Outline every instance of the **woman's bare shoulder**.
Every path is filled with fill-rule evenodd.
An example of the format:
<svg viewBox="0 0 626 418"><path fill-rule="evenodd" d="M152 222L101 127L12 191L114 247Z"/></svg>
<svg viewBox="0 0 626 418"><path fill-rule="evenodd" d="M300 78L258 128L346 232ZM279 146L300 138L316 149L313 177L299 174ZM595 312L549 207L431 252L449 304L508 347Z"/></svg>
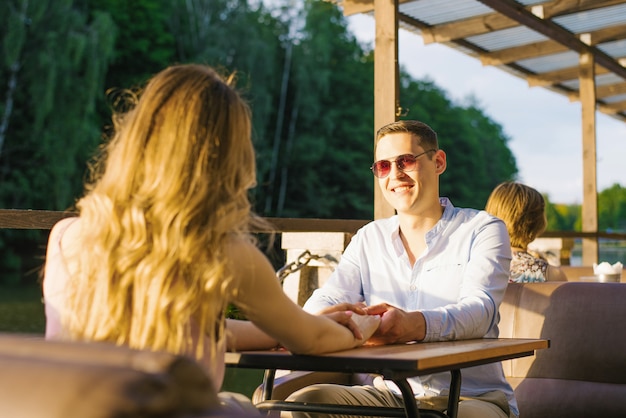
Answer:
<svg viewBox="0 0 626 418"><path fill-rule="evenodd" d="M80 222L80 217L69 217L61 220L56 223L52 228L49 237L49 243L56 243L61 244L61 242L73 241ZM69 235L69 239L63 237L68 237Z"/></svg>
<svg viewBox="0 0 626 418"><path fill-rule="evenodd" d="M268 259L258 247L256 244L244 237L230 237L226 244L226 255L234 271L240 274L257 276L263 273L269 273L274 274L274 270Z"/></svg>

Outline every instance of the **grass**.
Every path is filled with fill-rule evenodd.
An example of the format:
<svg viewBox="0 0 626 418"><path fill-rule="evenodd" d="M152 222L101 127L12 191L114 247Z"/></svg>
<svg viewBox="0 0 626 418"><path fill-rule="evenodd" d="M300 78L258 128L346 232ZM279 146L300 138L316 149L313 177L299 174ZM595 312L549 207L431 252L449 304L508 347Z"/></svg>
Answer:
<svg viewBox="0 0 626 418"><path fill-rule="evenodd" d="M44 307L42 300L41 289L37 286L0 286L0 332L19 333L39 334L43 335L45 328L45 320Z"/></svg>
<svg viewBox="0 0 626 418"><path fill-rule="evenodd" d="M45 315L40 286L14 286L0 285L0 332L13 333L44 334L45 330ZM250 397L263 378L263 370L258 370L227 368L222 390L240 393Z"/></svg>

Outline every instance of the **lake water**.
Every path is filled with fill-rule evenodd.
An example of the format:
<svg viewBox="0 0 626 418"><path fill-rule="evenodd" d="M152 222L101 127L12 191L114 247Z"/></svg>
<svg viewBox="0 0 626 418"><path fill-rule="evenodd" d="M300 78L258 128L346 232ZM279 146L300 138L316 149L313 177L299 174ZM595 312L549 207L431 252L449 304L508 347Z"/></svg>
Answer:
<svg viewBox="0 0 626 418"><path fill-rule="evenodd" d="M619 261L624 265L626 265L626 247L622 242L622 246L615 246L615 242L605 246L601 241L599 251L599 262L606 262L613 264ZM581 244L577 242L572 250L570 260L570 265L575 266L582 266L582 251Z"/></svg>

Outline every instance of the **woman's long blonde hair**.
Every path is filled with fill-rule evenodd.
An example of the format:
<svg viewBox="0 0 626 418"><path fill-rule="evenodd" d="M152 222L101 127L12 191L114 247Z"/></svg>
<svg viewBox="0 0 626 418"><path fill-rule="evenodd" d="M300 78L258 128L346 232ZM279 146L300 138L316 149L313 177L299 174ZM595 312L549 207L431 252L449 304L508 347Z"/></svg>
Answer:
<svg viewBox="0 0 626 418"><path fill-rule="evenodd" d="M225 241L235 236L253 239L246 232L254 220L247 193L256 182L249 107L233 87L232 77L224 79L209 67L200 65L180 65L167 68L151 79L131 110L114 117L115 132L92 169L93 179L86 187L86 195L76 203L81 217L80 246L67 255L68 265L77 266L72 272L69 296L69 316L63 320L73 339L104 340L135 347L202 354L202 338L194 337L191 325L206 332L214 344L223 333L223 313L233 291L229 289L231 277L226 268L224 249Z"/></svg>

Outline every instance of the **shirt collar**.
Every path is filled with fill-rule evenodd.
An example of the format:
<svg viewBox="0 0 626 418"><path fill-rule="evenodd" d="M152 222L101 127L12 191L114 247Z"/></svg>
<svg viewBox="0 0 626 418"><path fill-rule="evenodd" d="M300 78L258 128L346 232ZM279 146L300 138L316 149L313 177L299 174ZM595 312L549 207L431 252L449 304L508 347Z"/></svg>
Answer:
<svg viewBox="0 0 626 418"><path fill-rule="evenodd" d="M453 219L455 208L449 198L445 197L440 197L439 200L441 206L445 208L441 218L433 228L427 233L425 238L427 242L444 230L449 221ZM400 255L404 253L404 247L400 238L399 221L398 215L391 216L392 225L390 237L397 255Z"/></svg>

